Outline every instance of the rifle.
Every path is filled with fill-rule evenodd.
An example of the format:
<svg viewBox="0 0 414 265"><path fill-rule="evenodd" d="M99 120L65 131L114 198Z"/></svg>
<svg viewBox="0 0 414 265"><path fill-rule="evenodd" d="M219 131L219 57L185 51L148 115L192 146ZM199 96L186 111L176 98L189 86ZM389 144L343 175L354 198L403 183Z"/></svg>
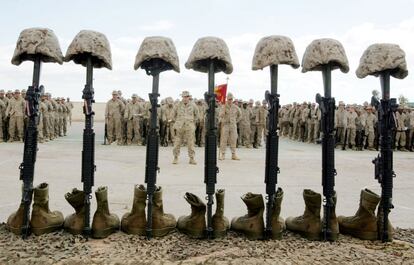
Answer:
<svg viewBox="0 0 414 265"><path fill-rule="evenodd" d="M393 207L392 200L393 179L396 175L393 170L393 151L392 147L393 141L392 133L396 130L394 113L398 107L395 98L390 98L390 71L384 71L380 73L382 93L382 98L379 107L379 131L380 135L379 139L380 149L380 154L372 161L375 166L375 177L381 185L382 190L381 193L381 199L380 206L378 210L379 228L378 234L379 238L383 242L387 242L392 240L388 234L388 222L389 224L388 215Z"/></svg>
<svg viewBox="0 0 414 265"><path fill-rule="evenodd" d="M3 134L3 136L4 142L8 142L9 138L9 117L6 117L4 121Z"/></svg>
<svg viewBox="0 0 414 265"><path fill-rule="evenodd" d="M84 101L83 111L85 115L85 127L83 133L82 167L82 171L81 180L83 184L84 197L85 203L85 216L83 232L84 236L87 237L91 234L90 217L90 200L92 197L92 188L94 185L94 176L96 169L94 160L95 152L95 134L93 128L93 119L94 113L92 110L92 105L95 101L94 100L93 77L93 71L92 60L91 56L88 56L86 65L87 69L86 78L86 84L84 88L82 98Z"/></svg>
<svg viewBox="0 0 414 265"><path fill-rule="evenodd" d="M335 113L335 99L331 97L331 65L329 64L324 65L322 70L324 86L324 98L318 93L316 96L316 101L319 105L321 109L321 128L323 133L322 138L322 177L323 195L325 196L324 203L324 213L322 233L323 240L334 240L332 237L332 231L330 225L330 221L331 213L334 208L334 203L333 199L334 193L334 179L337 173L335 167L335 158L334 156L335 140L334 117Z"/></svg>
<svg viewBox="0 0 414 265"><path fill-rule="evenodd" d="M208 92L204 93L205 100L208 105L206 126L205 147L205 157L204 178L204 182L206 185L206 192L208 201L207 206L207 230L206 232L208 240L213 238L212 218L212 207L214 203L213 196L215 192L215 185L217 182L217 174L219 170L217 166L217 131L215 113L216 115L216 99L214 91L214 82L215 62L210 60L208 71Z"/></svg>
<svg viewBox="0 0 414 265"><path fill-rule="evenodd" d="M158 166L159 146L159 137L157 123L157 112L159 92L159 74L163 71L172 69L172 65L160 58L156 58L144 62L140 67L146 70L147 75L152 75L153 79L152 86L152 93L149 93L149 98L151 106L150 111L150 118L149 127L147 135L146 157L145 182L147 185L147 222L146 231L147 239L152 239L152 216L153 196L156 189L156 182L157 172L161 171Z"/></svg>
<svg viewBox="0 0 414 265"><path fill-rule="evenodd" d="M265 98L269 106L269 131L267 135L266 148L265 180L267 197L266 226L264 235L266 239L272 238L272 214L275 196L276 193L277 177L280 172L278 165L278 155L279 133L278 123L279 101L279 94L277 94L278 65L270 65L271 85L271 91L266 91Z"/></svg>
<svg viewBox="0 0 414 265"><path fill-rule="evenodd" d="M104 145L108 144L106 142L108 137L107 130L107 119L105 119L104 135L104 140L103 145Z"/></svg>
<svg viewBox="0 0 414 265"><path fill-rule="evenodd" d="M39 55L34 58L34 64L32 86L29 85L26 96L26 106L25 108L26 114L29 118L29 122L27 130L25 132L25 137L23 157L23 162L19 165L20 173L20 178L23 182L23 191L21 203L24 205L23 221L21 233L23 239L26 239L30 233L30 209L33 193L33 185L34 173L37 151L37 136L38 134L37 127L39 120L39 101L43 86L39 87L41 67L41 58Z"/></svg>

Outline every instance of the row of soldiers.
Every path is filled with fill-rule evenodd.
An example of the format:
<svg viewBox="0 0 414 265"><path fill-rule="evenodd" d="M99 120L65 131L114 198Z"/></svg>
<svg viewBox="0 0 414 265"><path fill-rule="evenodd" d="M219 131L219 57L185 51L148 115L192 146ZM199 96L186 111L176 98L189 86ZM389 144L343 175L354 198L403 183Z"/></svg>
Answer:
<svg viewBox="0 0 414 265"><path fill-rule="evenodd" d="M130 100L123 99L121 91L114 91L112 99L108 101L105 113L107 128L107 138L109 143L116 142L120 145L140 144L144 145L150 117L150 103L134 94ZM362 105L346 105L340 100L335 113L335 126L337 137L337 147L342 149L365 150L376 150L378 146L378 103L372 102L374 107L366 102ZM279 110L279 121L280 135L295 140L311 143L319 143L321 137L320 132L321 112L317 104L304 102L303 104L294 103L281 106ZM229 141L236 137L236 147L256 148L260 147L267 133L267 123L268 107L266 101L244 101L240 99L233 99L233 95L229 93L232 103L238 107L233 120L237 127L237 135L228 135ZM404 106L399 106L395 113L395 149L403 151L414 151L414 110ZM158 112L158 125L160 129L161 145L166 146L174 144L174 139L177 133L177 128L173 126L177 121L177 115L176 108L181 101L169 97L162 100ZM193 99L190 94L189 101L197 107L197 116L193 121L195 129L194 136L195 145L204 146L206 112L208 107L205 101L201 99ZM223 125L229 121L220 120L219 109L224 103L217 102L217 109L216 114L219 133L219 142L223 131Z"/></svg>
<svg viewBox="0 0 414 265"><path fill-rule="evenodd" d="M378 109L379 105L373 106L366 102L362 105L346 105L341 100L335 112L336 147L345 150L349 148L356 150L378 150L379 135L378 126ZM320 133L321 112L314 102L313 104L304 102L303 104L294 103L283 106L279 113L281 135L294 140L311 143L320 143ZM414 151L414 110L400 104L394 113L395 132L394 137L394 149L402 151Z"/></svg>
<svg viewBox="0 0 414 265"><path fill-rule="evenodd" d="M64 97L52 98L51 93L42 93L39 105L38 132L38 141L41 143L51 141L58 137L66 136L68 125L71 121L73 105L68 98L66 101ZM26 89L21 90L16 89L13 93L10 89L6 94L4 90L0 90L0 142L24 142L24 133L28 123L28 118L25 111L26 107L26 103L25 99L26 95Z"/></svg>

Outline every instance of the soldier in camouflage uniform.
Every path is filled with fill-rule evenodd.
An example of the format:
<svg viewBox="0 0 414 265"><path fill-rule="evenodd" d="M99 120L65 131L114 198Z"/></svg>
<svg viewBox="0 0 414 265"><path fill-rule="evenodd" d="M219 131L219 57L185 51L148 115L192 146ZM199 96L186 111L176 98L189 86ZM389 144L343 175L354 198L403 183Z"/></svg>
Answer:
<svg viewBox="0 0 414 265"><path fill-rule="evenodd" d="M9 117L9 130L10 142L13 142L15 140L23 142L24 130L24 121L23 121L25 114L25 100L21 96L20 92L18 89L14 92L13 97L9 101L6 111L6 117Z"/></svg>
<svg viewBox="0 0 414 265"><path fill-rule="evenodd" d="M125 107L124 103L118 98L118 92L113 90L112 95L112 99L107 102L105 112L105 118L107 122L107 130L109 145L116 140L118 145L123 145L122 138L122 130L121 125L122 127L121 121L123 117L121 113L124 113Z"/></svg>
<svg viewBox="0 0 414 265"><path fill-rule="evenodd" d="M134 142L138 144L141 144L142 142L139 125L140 125L140 120L143 115L144 110L142 106L138 101L138 95L133 93L131 102L127 103L124 114L124 119L128 120L127 121L127 145L131 145Z"/></svg>
<svg viewBox="0 0 414 265"><path fill-rule="evenodd" d="M241 118L241 112L239 108L233 102L233 95L230 93L228 93L227 98L227 102L221 106L219 114L219 119L221 123L220 151L219 159L224 161L226 149L228 144L230 144L230 148L232 153L232 160L241 160L236 156L237 133L237 124Z"/></svg>
<svg viewBox="0 0 414 265"><path fill-rule="evenodd" d="M174 143L173 153L174 157L173 164L177 164L180 153L181 144L186 140L188 149L188 155L190 159L189 163L196 166L194 146L195 142L195 128L197 120L199 117L198 109L196 105L190 101L190 93L187 91L183 91L181 95L183 100L175 107L174 112L174 119L175 121L174 128L176 132Z"/></svg>
<svg viewBox="0 0 414 265"><path fill-rule="evenodd" d="M252 148L251 141L251 127L250 122L252 118L253 114L252 109L248 107L248 103L244 101L241 110L241 114L240 127L241 135L238 137L241 138L241 144L248 148Z"/></svg>

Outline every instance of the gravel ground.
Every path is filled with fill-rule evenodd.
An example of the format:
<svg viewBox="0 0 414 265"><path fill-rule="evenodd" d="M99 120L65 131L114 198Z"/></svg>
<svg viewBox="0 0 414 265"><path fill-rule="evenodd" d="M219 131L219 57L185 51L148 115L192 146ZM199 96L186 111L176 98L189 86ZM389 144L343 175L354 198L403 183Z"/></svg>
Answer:
<svg viewBox="0 0 414 265"><path fill-rule="evenodd" d="M387 243L364 241L341 235L336 243L318 242L310 242L294 234L286 232L282 241L249 241L235 233L230 232L227 238L214 241L190 239L184 235L178 233L174 233L162 238L149 241L142 237L129 235L119 232L103 240L86 240L80 236L73 236L62 231L37 237L32 235L25 241L6 230L5 225L0 224L0 264L11 264L15 265L24 264L243 264L369 264L414 264L414 229L398 229L393 243Z"/></svg>

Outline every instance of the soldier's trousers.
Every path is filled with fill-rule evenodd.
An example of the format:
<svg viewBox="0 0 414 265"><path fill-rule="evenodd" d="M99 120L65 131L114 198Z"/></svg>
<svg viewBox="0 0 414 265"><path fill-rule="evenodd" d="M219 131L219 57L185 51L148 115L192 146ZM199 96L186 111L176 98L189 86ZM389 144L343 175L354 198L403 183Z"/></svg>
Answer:
<svg viewBox="0 0 414 265"><path fill-rule="evenodd" d="M250 139L250 143L253 144L254 144L256 139L255 140L255 135L258 134L258 129L257 125L252 124L251 127L251 129L250 134L251 132Z"/></svg>
<svg viewBox="0 0 414 265"><path fill-rule="evenodd" d="M250 133L251 129L249 125L250 124L241 124L240 127L240 131L243 133L240 136L242 144L247 147L251 147L251 138Z"/></svg>
<svg viewBox="0 0 414 265"><path fill-rule="evenodd" d="M406 135L405 131L397 131L396 134L395 141L395 145L396 149L398 147L404 147L405 149L406 141Z"/></svg>
<svg viewBox="0 0 414 265"><path fill-rule="evenodd" d="M64 118L63 116L62 123L63 121L62 127L63 131L63 135L66 136L67 132L67 120L66 115Z"/></svg>
<svg viewBox="0 0 414 265"><path fill-rule="evenodd" d="M258 124L257 126L256 143L259 145L261 145L263 137L264 136L267 134L266 131L265 125L263 124Z"/></svg>
<svg viewBox="0 0 414 265"><path fill-rule="evenodd" d="M355 146L356 142L355 143L356 135L356 128L347 128L347 134L346 145L350 145L349 144L353 147Z"/></svg>
<svg viewBox="0 0 414 265"><path fill-rule="evenodd" d="M24 121L22 116L11 116L9 122L9 133L11 140L15 139L17 135L18 139L19 140L23 140L24 130Z"/></svg>
<svg viewBox="0 0 414 265"><path fill-rule="evenodd" d="M368 148L374 148L375 133L374 129L370 129L372 130L367 130L365 131L366 133L368 144Z"/></svg>
<svg viewBox="0 0 414 265"><path fill-rule="evenodd" d="M346 128L342 127L338 127L336 129L337 131L338 143L336 143L343 146L345 144Z"/></svg>
<svg viewBox="0 0 414 265"><path fill-rule="evenodd" d="M39 119L39 122L37 126L38 134L37 140L40 142L43 142L44 141L43 126L44 128L43 123L43 119Z"/></svg>
<svg viewBox="0 0 414 265"><path fill-rule="evenodd" d="M121 117L114 118L112 117L110 118L108 118L107 130L108 138L110 142L110 143L116 140L119 142L117 143L121 143L122 138L121 123Z"/></svg>
<svg viewBox="0 0 414 265"><path fill-rule="evenodd" d="M180 154L180 149L183 142L186 141L188 150L188 155L190 158L194 158L195 154L194 148L195 144L195 125L193 124L188 124L186 125L185 125L181 128L175 128L176 134L174 138L174 144L173 153L174 157L178 157Z"/></svg>
<svg viewBox="0 0 414 265"><path fill-rule="evenodd" d="M43 134L44 138L49 138L47 139L51 138L49 130L49 120L50 120L48 116L43 116L43 127L42 125L43 129Z"/></svg>
<svg viewBox="0 0 414 265"><path fill-rule="evenodd" d="M139 124L139 120L134 118L127 121L127 137L128 143L131 143L132 141L133 140L138 143L140 144L141 142L141 138Z"/></svg>
<svg viewBox="0 0 414 265"><path fill-rule="evenodd" d="M281 124L281 135L284 136L288 136L289 134L289 130L290 126L289 125L289 121L282 121Z"/></svg>
<svg viewBox="0 0 414 265"><path fill-rule="evenodd" d="M4 141L4 137L3 133L4 127L3 128L4 124L3 119L0 115L0 142L3 142Z"/></svg>
<svg viewBox="0 0 414 265"><path fill-rule="evenodd" d="M293 122L292 137L294 139L298 139L299 137L299 127L300 127L299 123L297 119L294 119Z"/></svg>
<svg viewBox="0 0 414 265"><path fill-rule="evenodd" d="M50 114L49 119L48 125L49 127L49 131L50 139L51 139L55 138L54 125L54 119L53 114Z"/></svg>
<svg viewBox="0 0 414 265"><path fill-rule="evenodd" d="M315 138L314 137L314 130L315 128L314 124L316 124L312 121L309 121L307 124L307 137L306 137L308 142L313 142Z"/></svg>
<svg viewBox="0 0 414 265"><path fill-rule="evenodd" d="M225 154L228 142L230 144L230 148L233 155L236 151L237 135L237 127L234 123L234 125L228 124L223 124L221 129L220 146L220 153ZM261 127L260 125L257 127ZM260 130L258 134L261 132Z"/></svg>
<svg viewBox="0 0 414 265"><path fill-rule="evenodd" d="M410 129L409 131L408 129L407 138L407 148L410 150L414 149L413 148L414 133L414 129Z"/></svg>

